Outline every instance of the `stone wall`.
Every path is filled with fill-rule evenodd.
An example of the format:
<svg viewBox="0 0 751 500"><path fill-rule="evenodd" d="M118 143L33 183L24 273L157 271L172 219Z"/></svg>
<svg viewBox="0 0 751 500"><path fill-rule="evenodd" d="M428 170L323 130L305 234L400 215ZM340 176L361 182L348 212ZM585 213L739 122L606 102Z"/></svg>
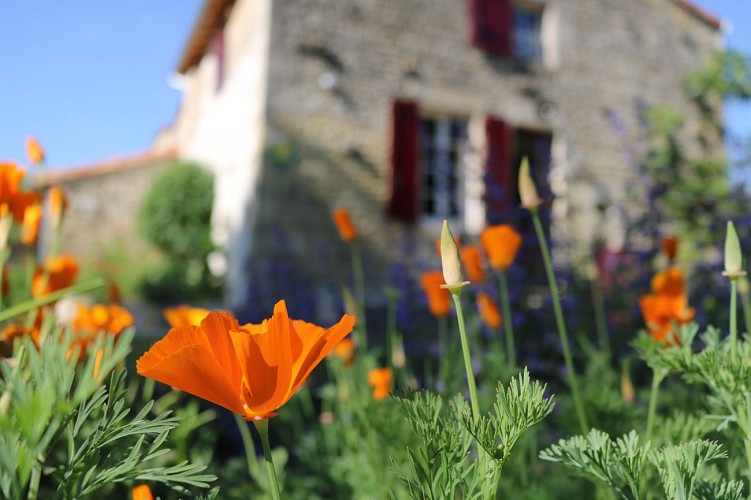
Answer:
<svg viewBox="0 0 751 500"><path fill-rule="evenodd" d="M68 205L63 222L60 243L60 252L73 255L79 262L83 270L114 278L125 277L134 281L155 260L157 255L153 247L141 237L137 229L138 215L143 198L153 182L167 167L174 158L174 153L147 153L71 170L50 173L43 180L43 185L58 185L66 193ZM43 236L43 245L49 245L50 235L46 230Z"/></svg>
<svg viewBox="0 0 751 500"><path fill-rule="evenodd" d="M687 114L687 142L698 132L698 111L682 93L682 81L689 72L700 67L712 51L720 47L719 32L671 0L549 0L544 2L544 63L526 67L506 58L489 55L469 45L469 23L466 2L457 0L300 0L273 4L269 67L267 148L292 148L300 160L288 166L266 162L256 196L257 222L253 227L251 268L272 260L285 262L319 290L318 296L338 295L336 285L349 275L348 252L339 242L328 214L336 206L348 206L362 234L367 261L371 263L369 281L376 291L389 281L389 263L401 258L415 274L426 261L437 265L433 243L439 229L431 224L401 225L384 216L389 177L390 103L396 96L414 99L427 111L448 112L471 118L493 113L516 126L551 132L554 136L550 183L555 195L552 231L557 240L574 237L573 259L588 252L602 219L597 206L616 205L631 219L639 214L644 189L633 162L640 146L640 110L657 105L672 105ZM707 137L713 153L722 152L720 137Z"/></svg>

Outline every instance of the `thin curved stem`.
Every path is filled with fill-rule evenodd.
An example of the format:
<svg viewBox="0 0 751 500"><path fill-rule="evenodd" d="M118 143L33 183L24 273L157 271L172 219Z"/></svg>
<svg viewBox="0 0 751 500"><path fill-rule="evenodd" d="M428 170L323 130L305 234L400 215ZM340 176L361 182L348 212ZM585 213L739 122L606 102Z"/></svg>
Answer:
<svg viewBox="0 0 751 500"><path fill-rule="evenodd" d="M505 271L499 271L499 285L503 319L503 325L505 333L506 348L508 359L510 366L516 366L515 344L513 324L513 320L510 307L510 299L508 289L507 277Z"/></svg>
<svg viewBox="0 0 751 500"><path fill-rule="evenodd" d="M273 500L281 500L281 496L270 448L268 434L268 418L254 421L255 426L258 431L262 441L264 453L264 457L267 465L267 470L270 487Z"/></svg>
<svg viewBox="0 0 751 500"><path fill-rule="evenodd" d="M553 304L555 317L563 351L564 358L568 372L569 384L571 388L578 417L579 422L582 432L586 434L589 428L576 377L576 374L570 349L566 327L560 302L559 294L552 265L552 261L544 232L536 209L532 209L531 212L534 225L539 242L549 285Z"/></svg>
<svg viewBox="0 0 751 500"><path fill-rule="evenodd" d="M465 328L465 324L461 300L461 288L455 291L451 291L452 297L456 306L457 318L460 332L460 336L470 397L473 417L477 421L480 417L480 412L475 379L472 364L470 351Z"/></svg>

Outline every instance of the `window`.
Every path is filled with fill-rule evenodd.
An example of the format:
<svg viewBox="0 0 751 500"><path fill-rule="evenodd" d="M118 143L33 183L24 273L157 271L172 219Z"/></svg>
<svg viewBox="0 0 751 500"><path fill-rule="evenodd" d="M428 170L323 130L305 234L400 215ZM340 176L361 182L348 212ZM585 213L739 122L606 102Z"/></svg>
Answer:
<svg viewBox="0 0 751 500"><path fill-rule="evenodd" d="M421 136L420 163L420 215L442 219L458 217L461 213L463 193L461 178L461 161L466 142L467 132L466 120L452 117L422 117L420 121Z"/></svg>
<svg viewBox="0 0 751 500"><path fill-rule="evenodd" d="M541 40L542 12L538 10L515 9L513 17L513 39L512 44L514 57L525 62L542 62L542 47Z"/></svg>
<svg viewBox="0 0 751 500"><path fill-rule="evenodd" d="M523 62L543 62L542 32L543 7L539 2L532 0L516 2L509 0L468 0L470 21L470 40L473 46L477 47L487 53L513 57Z"/></svg>

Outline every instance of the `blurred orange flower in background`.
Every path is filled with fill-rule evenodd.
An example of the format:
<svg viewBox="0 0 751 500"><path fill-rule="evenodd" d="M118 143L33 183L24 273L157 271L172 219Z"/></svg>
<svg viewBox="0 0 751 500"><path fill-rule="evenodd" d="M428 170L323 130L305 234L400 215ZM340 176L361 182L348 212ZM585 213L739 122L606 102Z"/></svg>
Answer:
<svg viewBox="0 0 751 500"><path fill-rule="evenodd" d="M153 345L136 363L137 372L141 375L175 387L223 407L243 416L249 421L275 417L275 411L285 404L305 381L312 371L346 335L350 333L354 325L354 317L345 314L338 323L327 329L303 321L289 319L285 301L277 302L272 317L261 324L248 324L241 326L232 315L222 312L210 312L199 326L184 326L172 328L165 337Z"/></svg>
<svg viewBox="0 0 751 500"><path fill-rule="evenodd" d="M423 274L421 278L421 284L427 298L429 310L433 316L438 317L447 316L451 309L451 297L449 291L439 287L445 283L442 271L431 271Z"/></svg>
<svg viewBox="0 0 751 500"><path fill-rule="evenodd" d="M185 305L182 305L164 309L163 314L166 320L171 327L188 326L199 326L203 320L209 313L210 311L206 309L193 307Z"/></svg>
<svg viewBox="0 0 751 500"><path fill-rule="evenodd" d="M502 318L496 304L490 296L484 293L482 293L477 295L476 301L479 312L483 320L488 327L492 329L496 329L500 327L502 323Z"/></svg>
<svg viewBox="0 0 751 500"><path fill-rule="evenodd" d="M62 188L55 186L50 187L48 192L50 207L50 212L53 218L56 219L62 216L67 208L68 204L67 196Z"/></svg>
<svg viewBox="0 0 751 500"><path fill-rule="evenodd" d="M45 158L45 150L41 145L32 135L26 138L25 146L26 148L26 153L28 161L32 164L38 164L44 162Z"/></svg>
<svg viewBox="0 0 751 500"><path fill-rule="evenodd" d="M378 368L370 370L368 374L368 381L369 385L373 386L373 390L372 397L376 400L381 400L387 398L390 392L393 376L392 369L385 367L383 368Z"/></svg>
<svg viewBox="0 0 751 500"><path fill-rule="evenodd" d="M522 237L514 228L508 225L496 225L485 228L480 235L480 240L491 265L495 270L505 271L512 265L521 246L522 242Z"/></svg>
<svg viewBox="0 0 751 500"><path fill-rule="evenodd" d="M72 257L68 255L62 255L51 259L47 259L43 265L37 269L33 277L32 284L32 293L34 297L40 297L72 285L77 277L78 271L78 266L76 260Z"/></svg>
<svg viewBox="0 0 751 500"><path fill-rule="evenodd" d="M148 485L139 485L132 488L132 500L154 500L154 497Z"/></svg>
<svg viewBox="0 0 751 500"><path fill-rule="evenodd" d="M90 307L80 303L77 308L77 315L72 322L72 326L77 335L86 332L92 336L103 332L117 336L125 329L134 324L134 318L128 310L120 306L112 304L108 305L96 304Z"/></svg>
<svg viewBox="0 0 751 500"><path fill-rule="evenodd" d="M350 366L353 363L355 355L355 342L350 338L345 338L337 344L334 349L334 354L342 360L346 366Z"/></svg>
<svg viewBox="0 0 751 500"><path fill-rule="evenodd" d="M481 251L476 245L467 245L460 249L460 255L464 269L470 282L477 284L482 283L485 279L485 273Z"/></svg>
<svg viewBox="0 0 751 500"><path fill-rule="evenodd" d="M677 254L679 243L679 238L673 235L669 235L662 238L661 243L661 248L663 252L671 263L674 260Z"/></svg>
<svg viewBox="0 0 751 500"><path fill-rule="evenodd" d="M358 235L356 228L350 217L349 213L346 208L337 208L332 214L333 220L342 239L346 242L351 242L357 239Z"/></svg>
<svg viewBox="0 0 751 500"><path fill-rule="evenodd" d="M643 318L650 333L656 340L668 345L674 345L679 342L673 330L673 323L681 325L685 324L692 320L695 313L694 309L688 307L688 301L682 274L679 268L673 266L667 270L656 274L651 281L652 293L641 297L639 303Z"/></svg>
<svg viewBox="0 0 751 500"><path fill-rule="evenodd" d="M31 191L22 191L21 184L26 172L13 163L0 163L0 205L4 210L12 212L14 219L19 222L23 221L26 208L40 200L39 193Z"/></svg>
<svg viewBox="0 0 751 500"><path fill-rule="evenodd" d="M42 207L39 203L35 203L26 208L24 215L22 230L21 242L27 245L31 245L37 242L42 214Z"/></svg>

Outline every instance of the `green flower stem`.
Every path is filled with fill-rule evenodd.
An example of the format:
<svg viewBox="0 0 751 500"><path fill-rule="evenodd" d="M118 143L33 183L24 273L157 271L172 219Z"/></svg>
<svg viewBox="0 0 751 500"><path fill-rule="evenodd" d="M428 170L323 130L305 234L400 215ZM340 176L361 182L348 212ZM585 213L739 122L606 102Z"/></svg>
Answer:
<svg viewBox="0 0 751 500"><path fill-rule="evenodd" d="M42 460L32 466L29 488L27 496L28 500L36 500L38 496L39 485L40 483L43 460Z"/></svg>
<svg viewBox="0 0 751 500"><path fill-rule="evenodd" d="M450 291L456 307L457 317L465 366L473 416L475 421L479 420L480 416L480 412L478 400L476 384L472 366L470 351L465 328L465 324L461 300L461 288L450 289Z"/></svg>
<svg viewBox="0 0 751 500"><path fill-rule="evenodd" d="M740 278L746 282L744 287L740 288L740 294L743 314L746 333L751 336L751 294L749 290L748 278L744 276L745 277Z"/></svg>
<svg viewBox="0 0 751 500"><path fill-rule="evenodd" d="M730 309L730 334L731 354L734 359L737 351L737 286L738 276L734 277L730 277L731 286Z"/></svg>
<svg viewBox="0 0 751 500"><path fill-rule="evenodd" d="M653 374L653 379L651 389L645 433L645 442L651 441L654 424L656 414L656 410L660 384L665 379L665 373L656 371Z"/></svg>
<svg viewBox="0 0 751 500"><path fill-rule="evenodd" d="M106 286L106 281L102 278L97 278L92 280L65 288L41 297L26 301L8 308L0 312L0 322L4 321L58 300L69 295L84 293Z"/></svg>
<svg viewBox="0 0 751 500"><path fill-rule="evenodd" d="M261 437L264 452L264 456L267 466L267 468L269 483L273 500L281 500L281 497L270 448L268 434L268 418L254 421L255 426Z"/></svg>
<svg viewBox="0 0 751 500"><path fill-rule="evenodd" d="M507 277L505 271L501 270L499 273L499 289L501 301L503 318L503 325L505 332L506 348L508 359L510 366L515 366L516 364L515 345L513 324L510 306L510 299L508 289Z"/></svg>
<svg viewBox="0 0 751 500"><path fill-rule="evenodd" d="M232 413L240 433L244 448L246 460L249 476L252 478L258 470L258 460L255 453L255 447L251 433L249 430L248 423L240 415Z"/></svg>
<svg viewBox="0 0 751 500"><path fill-rule="evenodd" d="M530 211L532 215L533 222L540 246L551 294L557 326L562 346L564 358L567 367L569 380L582 433L586 434L589 429L576 377L576 374L570 349L566 327L560 302L559 294L553 270L550 253L542 226L536 208L533 207Z"/></svg>
<svg viewBox="0 0 751 500"><path fill-rule="evenodd" d="M606 315L605 299L599 279L599 275L596 275L594 279L590 280L591 293L595 319L596 328L598 333L600 349L604 351L609 360L611 354L611 349L607 324Z"/></svg>
<svg viewBox="0 0 751 500"><path fill-rule="evenodd" d="M358 306L358 311L361 317L357 321L361 333L358 345L361 345L362 352L367 351L367 338L366 315L365 293L364 274L362 256L358 242L354 240L350 245L354 279L356 299Z"/></svg>

